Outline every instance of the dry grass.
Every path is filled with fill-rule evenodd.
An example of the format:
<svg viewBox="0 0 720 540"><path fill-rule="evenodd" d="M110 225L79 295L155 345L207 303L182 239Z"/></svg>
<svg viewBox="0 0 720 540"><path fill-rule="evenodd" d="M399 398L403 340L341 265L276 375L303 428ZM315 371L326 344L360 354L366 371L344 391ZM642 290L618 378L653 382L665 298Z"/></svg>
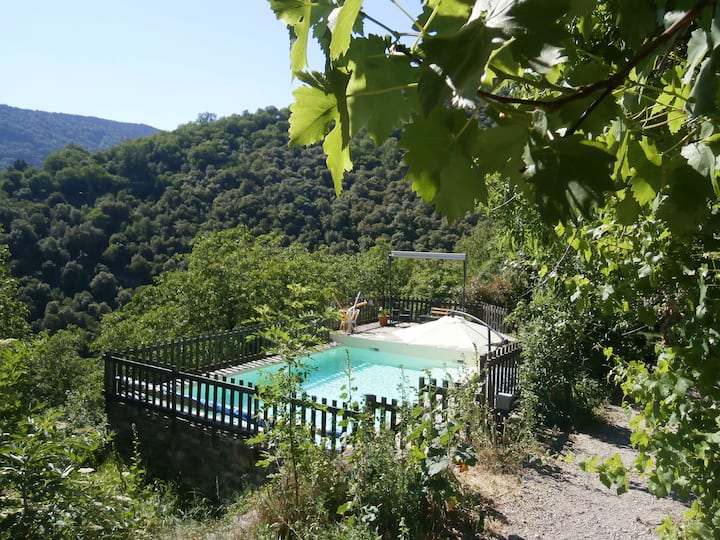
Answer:
<svg viewBox="0 0 720 540"><path fill-rule="evenodd" d="M252 494L243 496L238 502L230 507L226 513L217 518L209 518L197 520L186 520L177 522L168 528L159 535L159 540L247 540L257 538L260 526L260 514L257 508L251 508Z"/></svg>

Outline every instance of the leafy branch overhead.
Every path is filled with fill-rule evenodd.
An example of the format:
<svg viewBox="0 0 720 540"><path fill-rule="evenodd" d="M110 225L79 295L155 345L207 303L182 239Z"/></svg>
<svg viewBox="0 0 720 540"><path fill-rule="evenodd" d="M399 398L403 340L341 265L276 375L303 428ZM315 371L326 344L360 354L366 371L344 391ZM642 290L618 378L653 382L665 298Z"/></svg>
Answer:
<svg viewBox="0 0 720 540"><path fill-rule="evenodd" d="M615 192L627 220L638 214L664 190L672 200L663 204L692 211L693 202L674 197L671 180L691 168L691 182L701 182L718 194L716 151L718 134L709 119L717 114L717 83L720 10L712 0L666 2L648 0L595 2L588 0L430 0L410 3L410 13L391 0L386 6L399 12L390 22L364 8L362 0L269 0L275 15L292 29L291 63L293 74L307 85L296 89L290 131L292 144L310 145L322 141L337 192L341 192L343 176L352 166L349 141L364 127L378 144L401 126L408 178L417 192L450 218L457 218L487 198L486 175L499 172L530 196L549 222L587 212ZM308 71L307 47L319 47L327 59L322 73ZM659 173L648 180L648 159ZM698 186L693 192L704 193L706 188ZM407 23L397 28L396 19Z"/></svg>

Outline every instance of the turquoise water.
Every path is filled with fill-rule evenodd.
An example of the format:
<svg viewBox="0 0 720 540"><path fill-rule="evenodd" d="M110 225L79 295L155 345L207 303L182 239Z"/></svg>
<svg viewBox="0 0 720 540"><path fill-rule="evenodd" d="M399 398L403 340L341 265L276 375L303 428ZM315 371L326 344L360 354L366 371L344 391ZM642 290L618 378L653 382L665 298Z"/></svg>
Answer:
<svg viewBox="0 0 720 540"><path fill-rule="evenodd" d="M468 368L462 364L389 353L373 349L340 346L315 353L302 359L306 372L303 388L308 395L331 400L348 401L340 396L352 387L351 400L361 402L365 394L373 394L379 398L415 400L420 377L430 377L439 380L447 379L457 381ZM277 372L284 364L280 363L260 368L238 372L229 377L256 385L266 379L270 373ZM350 375L352 379L349 384L347 371L348 361L350 366Z"/></svg>

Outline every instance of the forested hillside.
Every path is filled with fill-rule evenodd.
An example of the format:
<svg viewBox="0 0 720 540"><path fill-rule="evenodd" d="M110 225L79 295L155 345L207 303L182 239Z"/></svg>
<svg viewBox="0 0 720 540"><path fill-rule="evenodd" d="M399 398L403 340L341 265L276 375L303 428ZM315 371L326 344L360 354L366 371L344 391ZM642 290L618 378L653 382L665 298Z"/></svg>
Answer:
<svg viewBox="0 0 720 540"><path fill-rule="evenodd" d="M459 237L471 230L478 217L470 217L451 226L411 191L400 163L400 154L392 137L379 149L366 137L359 137L354 144L355 171L348 177L343 194L337 197L320 147L288 147L288 110L269 109L218 120L205 119L145 138L128 141L101 153L91 153L74 144L49 156L41 167L10 167L0 173L0 242L10 245L12 274L20 280L21 295L30 305L33 330L64 328L71 324L94 330L100 317L128 301L136 287L150 283L161 271L177 267L177 254L188 253L196 234L243 225L255 236L274 231L287 241L302 241L311 251L326 245L331 253L352 253L368 249L381 239L398 249L452 250Z"/></svg>
<svg viewBox="0 0 720 540"><path fill-rule="evenodd" d="M65 147L69 144L76 144L90 151L106 150L126 140L151 135L159 130L143 124L126 123L85 116L30 110L0 104L0 167L4 168L20 160L30 165L41 166L46 156Z"/></svg>

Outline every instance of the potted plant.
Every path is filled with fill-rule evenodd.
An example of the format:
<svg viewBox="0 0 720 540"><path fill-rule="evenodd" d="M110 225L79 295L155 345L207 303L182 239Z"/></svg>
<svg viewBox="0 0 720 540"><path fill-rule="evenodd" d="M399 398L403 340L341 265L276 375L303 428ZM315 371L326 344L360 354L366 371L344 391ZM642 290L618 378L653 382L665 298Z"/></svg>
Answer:
<svg viewBox="0 0 720 540"><path fill-rule="evenodd" d="M378 310L378 322L380 326L385 326L388 322L389 318L389 314L387 310L381 306L380 306Z"/></svg>

